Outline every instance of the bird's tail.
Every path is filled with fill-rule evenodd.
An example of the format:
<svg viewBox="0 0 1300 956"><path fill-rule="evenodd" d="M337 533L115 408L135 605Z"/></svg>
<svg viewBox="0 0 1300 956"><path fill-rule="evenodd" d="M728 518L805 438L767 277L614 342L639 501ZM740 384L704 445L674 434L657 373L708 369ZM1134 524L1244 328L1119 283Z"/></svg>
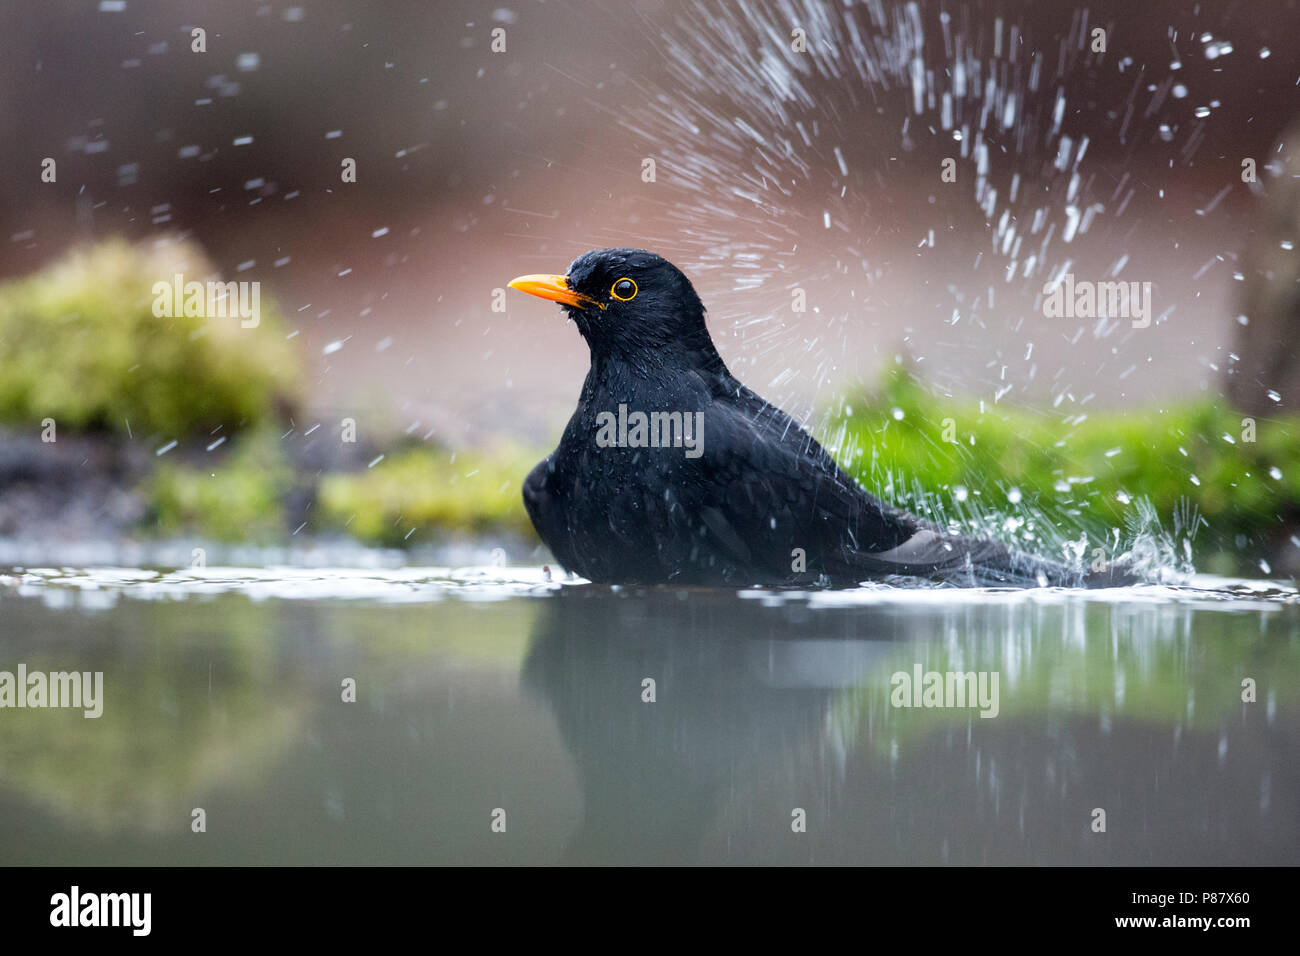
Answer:
<svg viewBox="0 0 1300 956"><path fill-rule="evenodd" d="M1142 583L1143 579L1127 562L1113 562L1103 571L1073 568L1063 563L1011 549L999 542L953 536L930 530L921 530L903 544L889 551L860 555L859 567L874 578L893 576L917 577L965 587L1057 587L1098 588L1127 586Z"/></svg>

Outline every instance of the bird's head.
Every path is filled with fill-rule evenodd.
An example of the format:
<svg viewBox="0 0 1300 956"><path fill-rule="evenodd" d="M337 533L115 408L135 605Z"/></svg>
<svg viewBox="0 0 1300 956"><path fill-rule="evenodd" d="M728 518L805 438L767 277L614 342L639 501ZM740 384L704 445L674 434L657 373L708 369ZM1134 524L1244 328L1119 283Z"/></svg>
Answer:
<svg viewBox="0 0 1300 956"><path fill-rule="evenodd" d="M560 303L586 339L594 355L617 355L664 365L673 358L710 358L717 357L704 320L704 308L689 280L676 266L654 253L636 249L591 250L573 261L565 275L524 275L510 282L509 287Z"/></svg>

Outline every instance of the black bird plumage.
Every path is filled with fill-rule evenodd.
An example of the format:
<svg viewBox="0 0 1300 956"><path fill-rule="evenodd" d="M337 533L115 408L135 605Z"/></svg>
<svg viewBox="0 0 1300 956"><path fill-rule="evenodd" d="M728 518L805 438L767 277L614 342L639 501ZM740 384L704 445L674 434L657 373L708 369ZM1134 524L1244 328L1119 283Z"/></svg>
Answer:
<svg viewBox="0 0 1300 956"><path fill-rule="evenodd" d="M541 538L563 567L595 582L647 584L849 586L899 576L978 586L1092 585L1129 583L1133 577L1125 570L1090 576L1056 562L1011 550L997 542L954 536L867 493L798 423L746 387L728 371L706 328L703 305L685 274L660 256L637 248L590 251L573 262L565 277L524 276L511 285L561 302L590 347L591 365L576 408L555 451L529 474L522 489L526 509ZM613 447L597 444L603 413L615 416L621 404L628 412L702 414L697 457L688 457L686 447Z"/></svg>

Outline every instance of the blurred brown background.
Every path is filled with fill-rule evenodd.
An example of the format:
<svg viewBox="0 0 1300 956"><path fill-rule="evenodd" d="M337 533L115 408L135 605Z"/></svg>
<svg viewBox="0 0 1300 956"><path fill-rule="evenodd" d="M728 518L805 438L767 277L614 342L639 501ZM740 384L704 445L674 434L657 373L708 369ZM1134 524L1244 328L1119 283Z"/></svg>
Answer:
<svg viewBox="0 0 1300 956"><path fill-rule="evenodd" d="M905 352L937 388L1045 406L1058 397L1126 408L1223 387L1223 373L1252 343L1235 319L1267 253L1273 273L1294 268L1294 254L1261 225L1271 164L1293 162L1276 144L1297 111L1299 12L1294 1L920 5L929 61L942 71L941 18L988 57L995 22L1004 41L1043 54L1044 80L1021 112L1050 113L1058 88L1068 93L1064 128L1089 138L1080 197L1107 205L1089 232L1050 253L1081 277L1105 278L1124 255L1123 279L1154 282L1158 326L1098 332L1094 322L1051 323L1031 303L1042 277L1000 288L978 259L994 227L977 206L970 181L941 185L937 164L953 147L911 115L912 94L894 79L810 77L801 115L819 122L811 145L798 151L809 175L757 208L734 173L756 164L728 141L702 133L690 161L679 138L667 137L654 184L641 182L642 158L655 156L663 111L684 109L761 122L763 44L786 40L752 33L728 47L707 24L716 5L657 0L620 4L588 2L139 2L7 0L0 16L0 277L34 271L80 238L186 233L202 243L229 278L262 279L298 328L316 410L363 412L458 443L499 429L547 440L570 411L586 367L585 346L552 306L510 292L506 313L492 312L492 292L520 273L558 271L589 247L636 244L662 252L696 277L723 354L754 388L804 416ZM1107 29L1109 51L1057 72L1060 49L1079 32L1082 17ZM1026 193L1046 178L1042 158L1019 157L1011 129L993 151L999 175L1018 170ZM842 15L838 4L755 5L754 20L777 23ZM1257 158L1261 185L1253 191L1240 178L1242 156ZM1250 405L1270 383L1253 372L1239 402ZM807 289L810 312L790 313L792 287ZM339 183L342 158L357 158L357 183ZM57 159L58 183L40 183L40 160ZM191 27L207 30L207 53L190 52ZM506 52L490 52L492 28L507 30ZM1276 357L1287 320L1260 349ZM906 7L883 3L884 16L906 22ZM679 46L704 74L684 76ZM1172 61L1185 94L1170 93ZM1232 51L1206 55L1222 39ZM1287 233L1286 212L1270 228ZM870 10L852 11L869 28Z"/></svg>

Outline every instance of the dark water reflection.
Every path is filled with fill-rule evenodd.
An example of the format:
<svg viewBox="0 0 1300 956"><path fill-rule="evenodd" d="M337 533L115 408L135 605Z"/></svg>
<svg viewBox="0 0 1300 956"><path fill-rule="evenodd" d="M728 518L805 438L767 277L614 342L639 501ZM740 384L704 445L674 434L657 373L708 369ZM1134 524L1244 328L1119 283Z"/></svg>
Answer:
<svg viewBox="0 0 1300 956"><path fill-rule="evenodd" d="M0 668L104 670L105 714L95 721L67 711L0 710L0 863L545 863L558 862L1251 864L1300 862L1300 607L1286 603L1009 597L905 603L776 601L727 593L569 589L488 601L447 598L425 603L266 599L231 593L164 601L0 595ZM925 670L999 672L999 716L986 720L970 709L901 709L890 706L890 675L919 665ZM357 680L358 703L340 700L344 677ZM1257 681L1257 703L1241 702L1243 677ZM207 833L189 829L194 807L207 811ZM1092 833L1093 808L1106 811L1106 833ZM506 833L491 832L494 809L506 811ZM791 831L795 807L806 813L807 832ZM656 702L642 701L646 678L655 681Z"/></svg>

